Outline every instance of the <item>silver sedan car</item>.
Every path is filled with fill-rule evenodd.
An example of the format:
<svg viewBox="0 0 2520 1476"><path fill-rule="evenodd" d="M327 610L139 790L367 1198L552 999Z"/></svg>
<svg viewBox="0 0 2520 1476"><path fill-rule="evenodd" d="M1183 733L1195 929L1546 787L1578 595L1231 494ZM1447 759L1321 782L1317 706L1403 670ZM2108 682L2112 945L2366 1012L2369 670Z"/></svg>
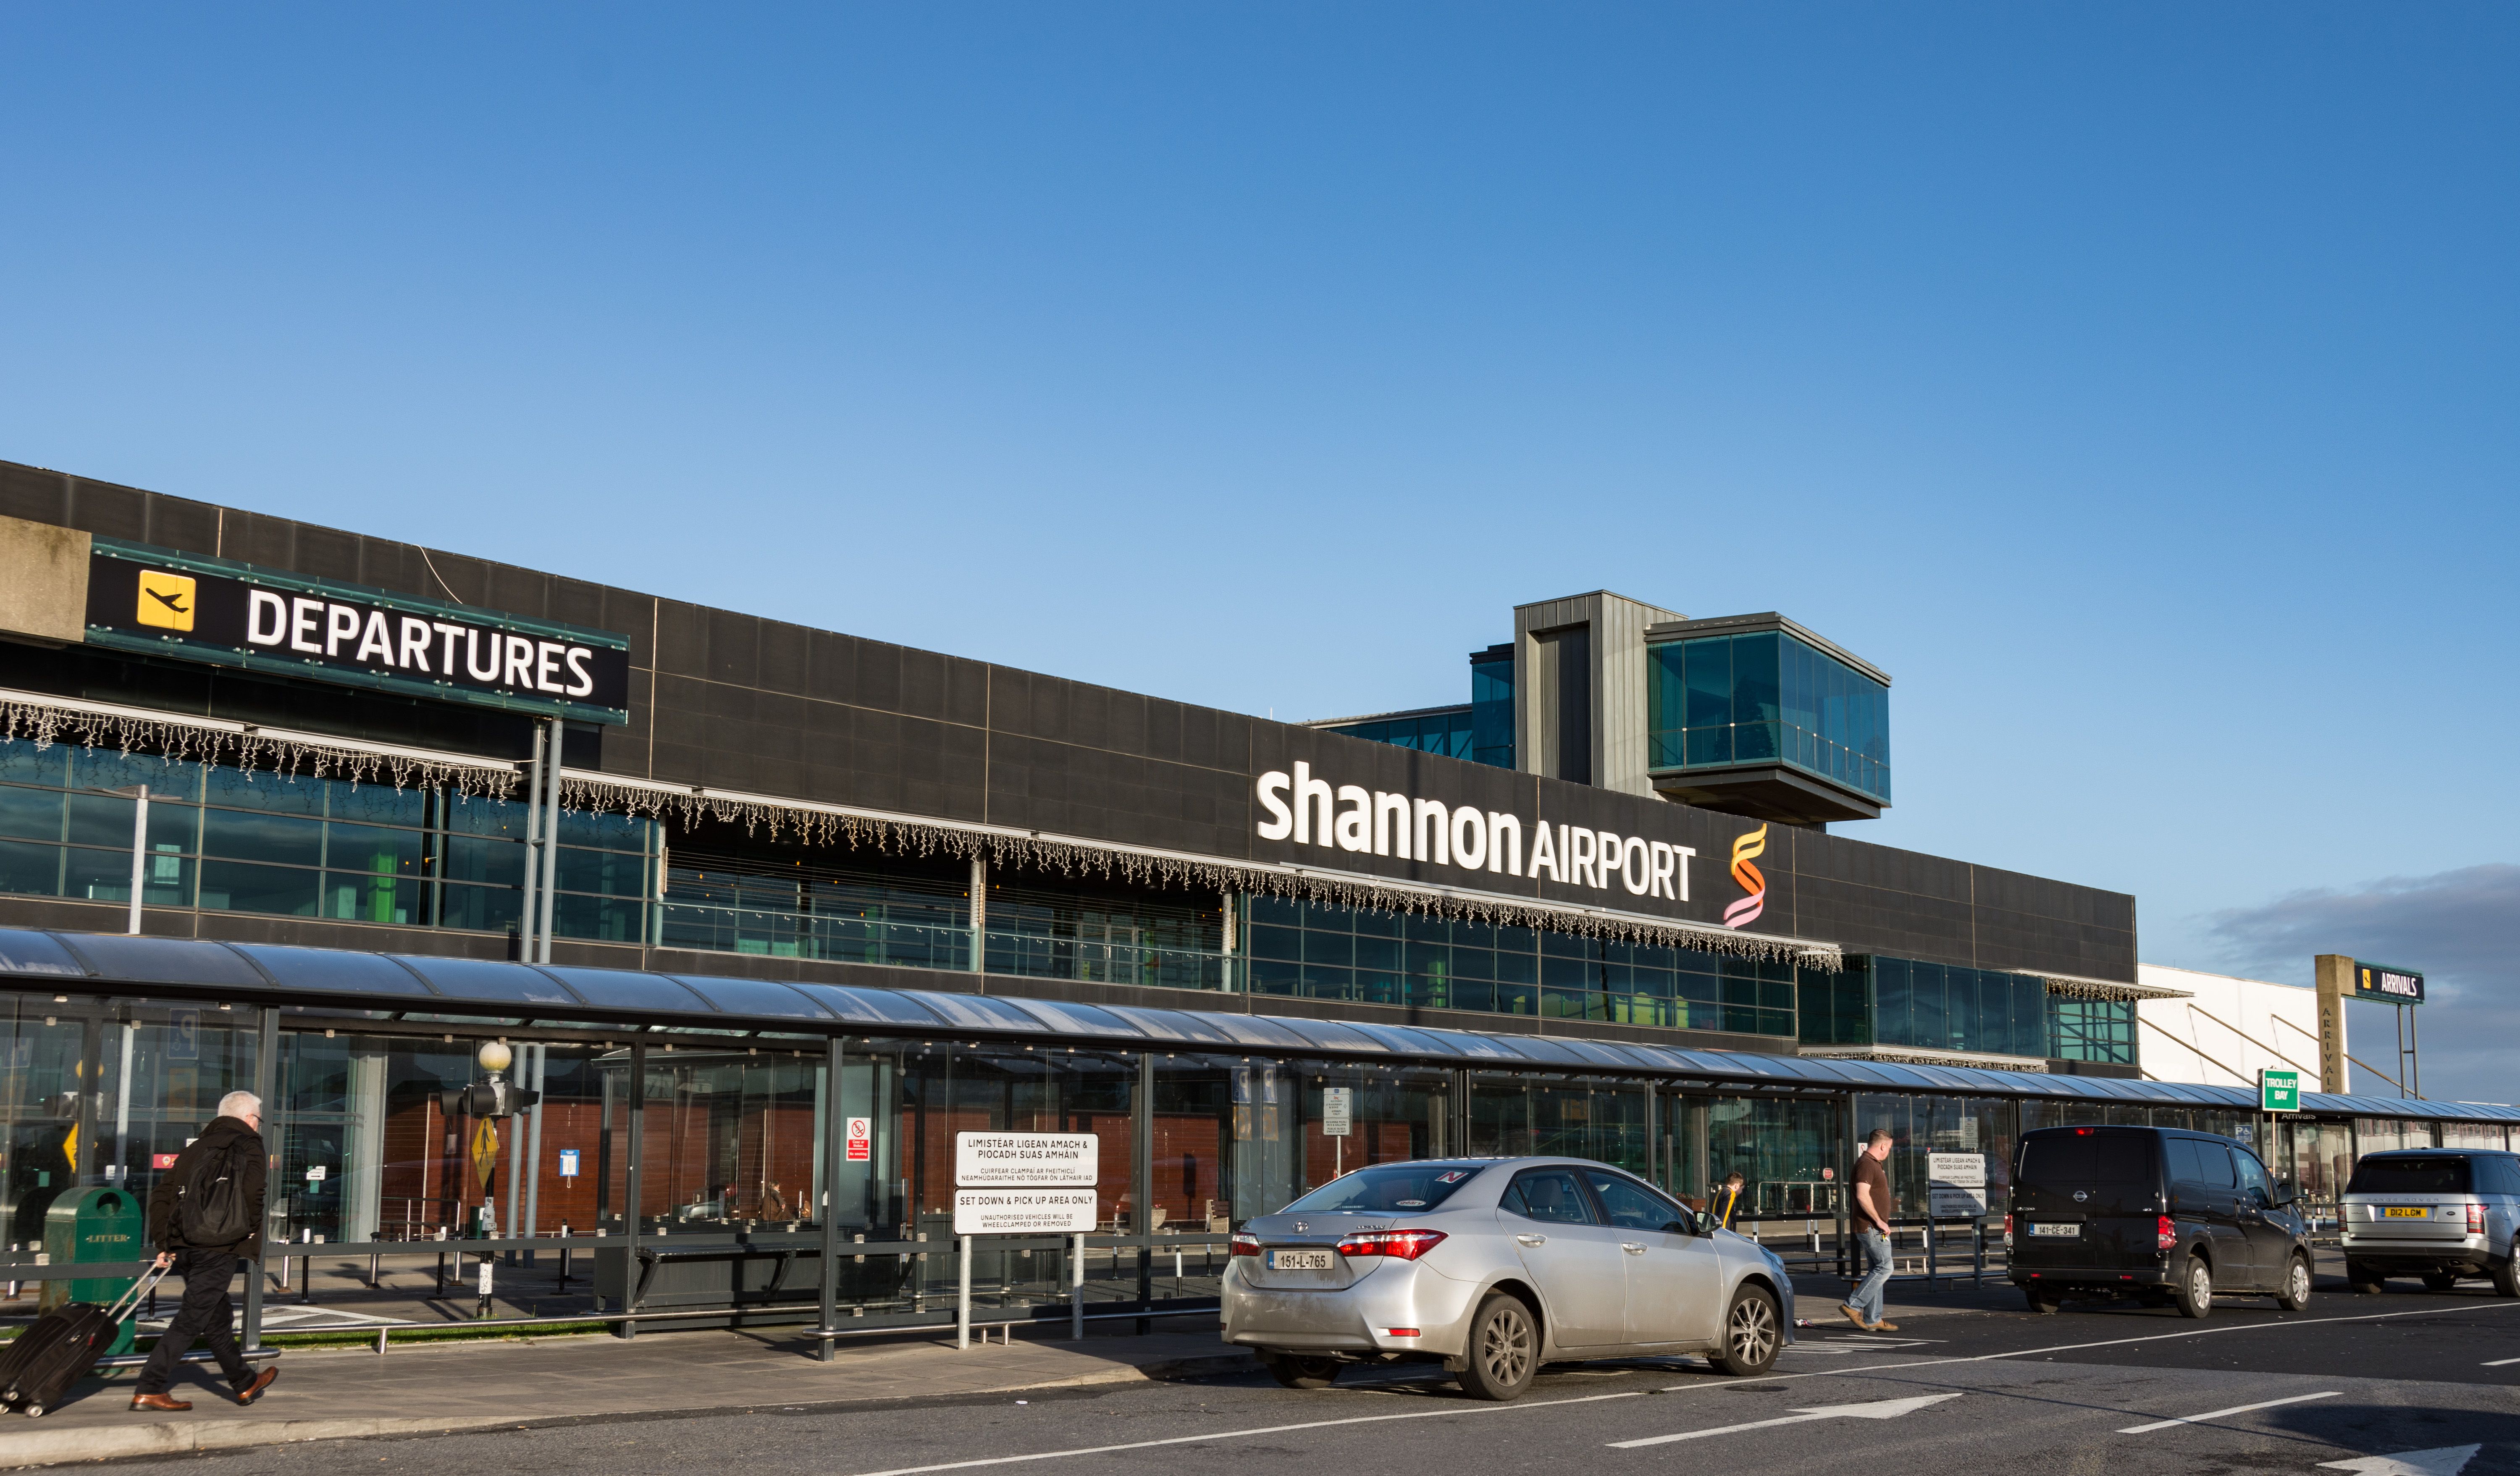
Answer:
<svg viewBox="0 0 2520 1476"><path fill-rule="evenodd" d="M1324 1388L1353 1362L1440 1361L1473 1396L1505 1402L1524 1393L1544 1361L1703 1353L1728 1374L1763 1375L1793 1334L1792 1284L1778 1257L1620 1170L1585 1159L1528 1158L1429 1160L1372 1166L1347 1175L1236 1232L1221 1298L1225 1342L1253 1349L1282 1384Z"/></svg>

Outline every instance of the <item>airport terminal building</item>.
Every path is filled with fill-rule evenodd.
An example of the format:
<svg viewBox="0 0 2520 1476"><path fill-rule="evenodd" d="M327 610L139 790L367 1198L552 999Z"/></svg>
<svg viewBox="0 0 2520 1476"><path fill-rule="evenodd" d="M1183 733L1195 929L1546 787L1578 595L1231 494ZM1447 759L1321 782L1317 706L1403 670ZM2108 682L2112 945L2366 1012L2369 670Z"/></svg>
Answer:
<svg viewBox="0 0 2520 1476"><path fill-rule="evenodd" d="M1307 724L1271 722L25 467L0 463L0 948L9 1056L5 1204L13 1246L41 1239L46 1206L69 1185L145 1184L228 1089L259 1086L273 1101L276 1230L354 1244L427 1237L493 1201L506 1233L682 1234L779 1224L879 1242L941 1233L958 1129L1097 1132L1104 1227L1133 1245L1215 1232L1361 1162L1436 1153L1571 1151L1624 1164L1688 1195L1739 1168L1767 1213L1827 1216L1856 1133L1891 1125L1903 1212L1922 1214L1926 1149L1987 1154L1995 1215L2013 1135L2054 1121L2170 1121L2247 1134L2317 1197L2358 1144L2505 1140L2506 1110L2319 1096L2278 1133L2246 1093L2143 1078L2133 897L1833 834L1892 803L1888 673L1779 613L1695 619L1601 591L1515 607L1510 640L1472 652L1464 704ZM486 1039L511 1041L544 1098L483 1169L458 1096ZM890 1283L836 1292L882 1313ZM1169 1295L1141 1256L1140 1304Z"/></svg>

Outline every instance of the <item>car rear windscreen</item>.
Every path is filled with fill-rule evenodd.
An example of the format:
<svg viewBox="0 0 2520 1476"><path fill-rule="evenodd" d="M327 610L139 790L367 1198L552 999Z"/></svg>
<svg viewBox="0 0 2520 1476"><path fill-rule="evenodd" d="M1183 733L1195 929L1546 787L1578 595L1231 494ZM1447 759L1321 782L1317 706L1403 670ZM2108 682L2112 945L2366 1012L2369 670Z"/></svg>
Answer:
<svg viewBox="0 0 2520 1476"><path fill-rule="evenodd" d="M1377 1166L1353 1172L1289 1204L1282 1213L1353 1213L1368 1214L1427 1211L1435 1208L1488 1165L1421 1162Z"/></svg>
<svg viewBox="0 0 2520 1476"><path fill-rule="evenodd" d="M2027 1139L2018 1183L2022 1189L2065 1197L2065 1210L2079 1206L2092 1213L2110 1213L2128 1203L2148 1201L2157 1185L2152 1160L2153 1141L2149 1135L2061 1135ZM2071 1198L2078 1189L2087 1196L2080 1202Z"/></svg>
<svg viewBox="0 0 2520 1476"><path fill-rule="evenodd" d="M2365 1158L2357 1165L2348 1186L2348 1193L2466 1193L2470 1187L2469 1161L2458 1157L2432 1158Z"/></svg>

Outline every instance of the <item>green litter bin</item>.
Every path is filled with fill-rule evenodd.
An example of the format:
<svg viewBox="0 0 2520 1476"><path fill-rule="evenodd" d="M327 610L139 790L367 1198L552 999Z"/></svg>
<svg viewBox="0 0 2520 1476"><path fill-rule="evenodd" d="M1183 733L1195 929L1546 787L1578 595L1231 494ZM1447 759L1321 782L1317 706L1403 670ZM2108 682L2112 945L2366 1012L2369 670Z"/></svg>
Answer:
<svg viewBox="0 0 2520 1476"><path fill-rule="evenodd" d="M128 1263L151 1258L144 1243L146 1207L143 1198L127 1189L113 1186L94 1186L68 1191L55 1199L46 1212L45 1251L52 1267L87 1263ZM45 1281L38 1305L46 1313L71 1301L108 1305L130 1289L134 1278L128 1275ZM105 1357L131 1352L135 1318L123 1321Z"/></svg>

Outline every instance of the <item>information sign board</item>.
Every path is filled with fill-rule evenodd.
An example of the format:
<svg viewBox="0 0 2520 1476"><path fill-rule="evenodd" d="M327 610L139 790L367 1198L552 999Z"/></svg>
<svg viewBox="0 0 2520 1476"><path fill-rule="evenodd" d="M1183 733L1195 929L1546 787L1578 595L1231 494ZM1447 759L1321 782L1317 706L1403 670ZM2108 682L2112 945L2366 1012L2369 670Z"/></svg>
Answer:
<svg viewBox="0 0 2520 1476"><path fill-rule="evenodd" d="M1341 1138L1352 1136L1353 1112L1353 1089L1340 1087L1324 1089L1321 1131L1325 1137Z"/></svg>
<svg viewBox="0 0 2520 1476"><path fill-rule="evenodd" d="M1984 1154L1933 1152L1928 1155L1930 1214L1937 1219L1973 1219L1988 1214L1985 1192L1987 1178Z"/></svg>
<svg viewBox="0 0 2520 1476"><path fill-rule="evenodd" d="M955 1196L955 1231L958 1235L990 1234L1073 1233L1091 1231L1097 1227L1098 1195L1093 1189L1027 1188L1008 1189L958 1189Z"/></svg>
<svg viewBox="0 0 2520 1476"><path fill-rule="evenodd" d="M2261 1110L2268 1113L2300 1111L2300 1076L2296 1070L2260 1069Z"/></svg>
<svg viewBox="0 0 2520 1476"><path fill-rule="evenodd" d="M1099 1134L960 1133L956 1135L956 1182L959 1188L1022 1188L1092 1187L1099 1183Z"/></svg>

